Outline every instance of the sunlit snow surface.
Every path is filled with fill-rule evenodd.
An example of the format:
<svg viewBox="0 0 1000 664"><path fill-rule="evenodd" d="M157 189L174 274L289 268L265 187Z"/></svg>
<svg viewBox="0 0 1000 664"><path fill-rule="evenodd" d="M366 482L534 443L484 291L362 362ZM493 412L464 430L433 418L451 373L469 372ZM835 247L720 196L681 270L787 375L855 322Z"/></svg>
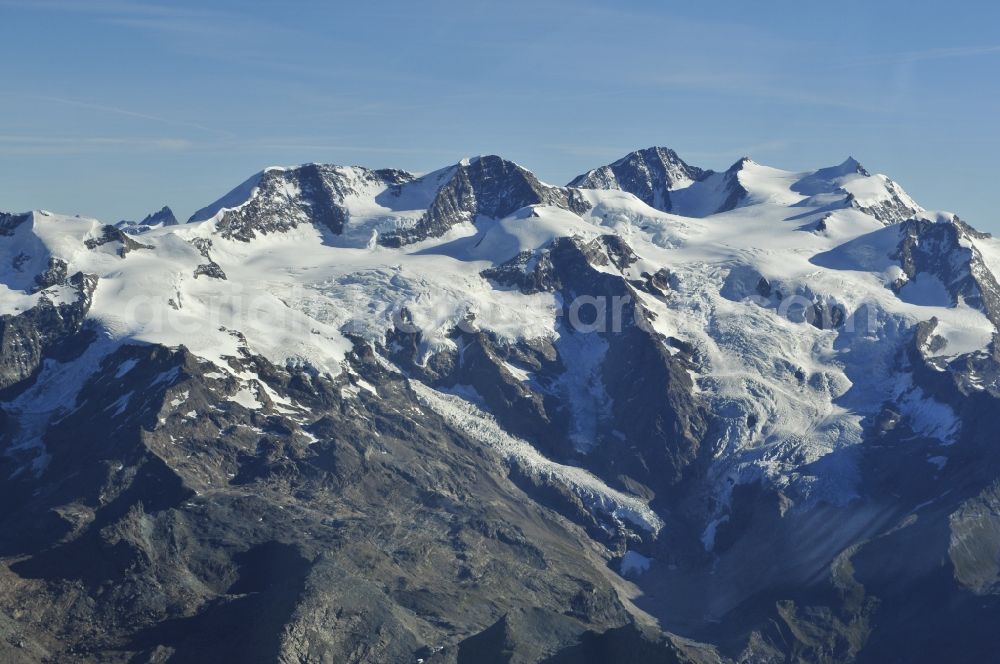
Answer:
<svg viewBox="0 0 1000 664"><path fill-rule="evenodd" d="M721 434L710 442L720 489L761 476L813 498L844 502L854 495L857 473L851 449L862 441L862 427L886 399L896 399L922 433L950 443L959 424L948 408L927 398L893 367L897 350L917 322L936 317L947 346L935 352L949 356L986 347L995 328L978 309L943 302L933 281L908 284L898 295L888 287L900 270L890 258L894 230L856 207L834 204L848 193L864 208L895 195L912 201L888 178L856 174L851 163L811 173L793 173L746 162L737 177L749 194L737 209L704 216L720 202L715 175L672 194L689 217L661 212L620 191L582 190L592 210L582 215L543 205L497 220L483 218L454 227L447 235L393 250L373 242L379 233L416 224L449 169L404 184L389 207L383 189L366 183L345 201L350 218L342 236L306 223L284 233L261 234L249 242L225 239L216 229L224 210L240 206L257 193L258 175L184 225L152 229L137 240L152 248L135 250L122 258L108 245L89 250L83 242L101 235L101 221L37 212L10 237L0 238L0 261L9 266L23 253L19 270L4 270L0 288L2 313L16 313L32 306L42 295L31 292L31 280L53 255L69 263L69 274L80 271L100 277L90 317L103 326L111 340L181 345L224 368L243 345L280 365L306 365L336 375L354 336L380 343L404 307L420 332L425 357L453 345L449 330L472 314L477 324L504 339L558 339L557 297L496 288L479 272L565 235L589 239L608 233L619 234L640 257L627 276L668 268L673 292L662 298L640 294L643 305L656 314L654 329L693 344L697 356L696 388L723 422ZM753 283L737 284L743 271L751 282L762 276L785 291L837 302L850 312L865 308L869 315L852 329L822 330L787 317L752 300ZM485 436L525 463L539 463L521 441L505 437L497 426L451 396L423 392L427 403L475 434ZM579 411L599 413L600 391L587 387L588 366L571 367L565 395ZM660 527L644 504L627 504L591 486L594 477L578 475L575 486L614 503L608 510L652 529ZM207 261L194 242L211 239L210 255L229 278L194 277L195 268ZM991 269L1000 268L1000 243L988 238L974 241ZM39 405L66 396L43 376L36 388ZM260 407L249 388L232 398L248 408ZM54 289L47 295L57 301L71 296ZM30 445L34 433L26 430L23 444Z"/></svg>

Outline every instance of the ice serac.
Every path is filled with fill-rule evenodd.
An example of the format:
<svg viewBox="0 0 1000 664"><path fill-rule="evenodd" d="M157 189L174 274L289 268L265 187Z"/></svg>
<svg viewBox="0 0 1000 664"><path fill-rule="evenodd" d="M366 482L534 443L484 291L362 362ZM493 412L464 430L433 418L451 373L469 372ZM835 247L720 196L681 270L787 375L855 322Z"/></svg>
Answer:
<svg viewBox="0 0 1000 664"><path fill-rule="evenodd" d="M464 223L475 223L479 216L497 219L508 216L522 208L533 205L549 205L580 213L585 212L589 206L574 190L547 185L538 180L531 172L514 163L497 156L491 155L464 160L455 166L449 178L438 190L428 209L413 228L384 235L379 240L385 246L397 247L442 235L455 226Z"/></svg>
<svg viewBox="0 0 1000 664"><path fill-rule="evenodd" d="M304 224L311 224L335 235L342 234L349 217L346 198L366 188L400 185L413 179L411 174L398 170L374 170L315 164L308 164L293 168L270 168L253 177L213 204L196 212L191 218L192 222L213 219L222 237L247 242L258 236L285 232Z"/></svg>
<svg viewBox="0 0 1000 664"><path fill-rule="evenodd" d="M568 187L610 190L619 190L631 193L651 207L666 212L674 211L670 193L676 189L684 188L709 176L712 172L687 164L671 149L663 147L651 147L646 149L633 152L610 164L587 172L579 176L569 183Z"/></svg>

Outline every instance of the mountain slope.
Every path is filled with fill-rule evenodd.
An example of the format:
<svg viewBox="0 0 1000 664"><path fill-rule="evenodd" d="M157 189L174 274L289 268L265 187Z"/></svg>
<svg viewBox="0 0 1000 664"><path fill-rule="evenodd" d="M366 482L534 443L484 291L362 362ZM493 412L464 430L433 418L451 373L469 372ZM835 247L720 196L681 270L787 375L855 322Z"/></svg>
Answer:
<svg viewBox="0 0 1000 664"><path fill-rule="evenodd" d="M1000 311L1000 243L950 214L925 212L888 178L871 175L854 160L808 172L781 171L744 158L722 173L688 166L672 150L650 147L555 188L500 156L469 159L425 175L318 164L263 170L183 224L145 223L141 237L91 219L40 212L0 215L0 495L0 655L14 662L75 656L85 661L208 661L230 655L274 661L476 661L508 651L510 661L590 661L596 651L641 661L883 661L895 652L914 662L989 652L997 613L996 494L1000 460L992 444L1000 371L994 340Z"/></svg>

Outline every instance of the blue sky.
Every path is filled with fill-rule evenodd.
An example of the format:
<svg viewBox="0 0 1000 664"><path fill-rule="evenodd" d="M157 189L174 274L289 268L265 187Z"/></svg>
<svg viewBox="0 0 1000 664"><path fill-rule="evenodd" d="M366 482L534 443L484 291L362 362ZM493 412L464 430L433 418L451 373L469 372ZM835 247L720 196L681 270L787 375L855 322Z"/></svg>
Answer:
<svg viewBox="0 0 1000 664"><path fill-rule="evenodd" d="M895 178L925 207L951 209L982 229L1000 232L992 188L1000 178L1000 4L987 2L691 2L534 0L387 2L56 0L0 0L0 210L43 208L114 219L137 218L167 203L183 218L267 165L317 161L427 171L475 154L500 153L556 184L636 148L666 144L693 164L721 170L745 154L768 165L801 170L838 163L851 153L870 169Z"/></svg>

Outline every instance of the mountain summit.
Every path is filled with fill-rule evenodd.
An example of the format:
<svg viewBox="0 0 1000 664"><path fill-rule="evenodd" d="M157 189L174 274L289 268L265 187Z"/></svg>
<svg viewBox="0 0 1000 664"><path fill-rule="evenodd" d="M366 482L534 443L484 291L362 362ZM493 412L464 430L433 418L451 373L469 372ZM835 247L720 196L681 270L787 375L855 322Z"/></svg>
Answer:
<svg viewBox="0 0 1000 664"><path fill-rule="evenodd" d="M661 147L653 147L630 153L612 164L589 171L570 182L569 187L628 191L651 207L669 213L672 209L670 191L684 188L709 176L712 172L688 165L672 149Z"/></svg>
<svg viewBox="0 0 1000 664"><path fill-rule="evenodd" d="M153 228L170 226L174 226L179 223L172 211L168 206L164 206L159 210L148 215L139 222L124 220L117 223L116 226L123 231L134 234L143 233Z"/></svg>

